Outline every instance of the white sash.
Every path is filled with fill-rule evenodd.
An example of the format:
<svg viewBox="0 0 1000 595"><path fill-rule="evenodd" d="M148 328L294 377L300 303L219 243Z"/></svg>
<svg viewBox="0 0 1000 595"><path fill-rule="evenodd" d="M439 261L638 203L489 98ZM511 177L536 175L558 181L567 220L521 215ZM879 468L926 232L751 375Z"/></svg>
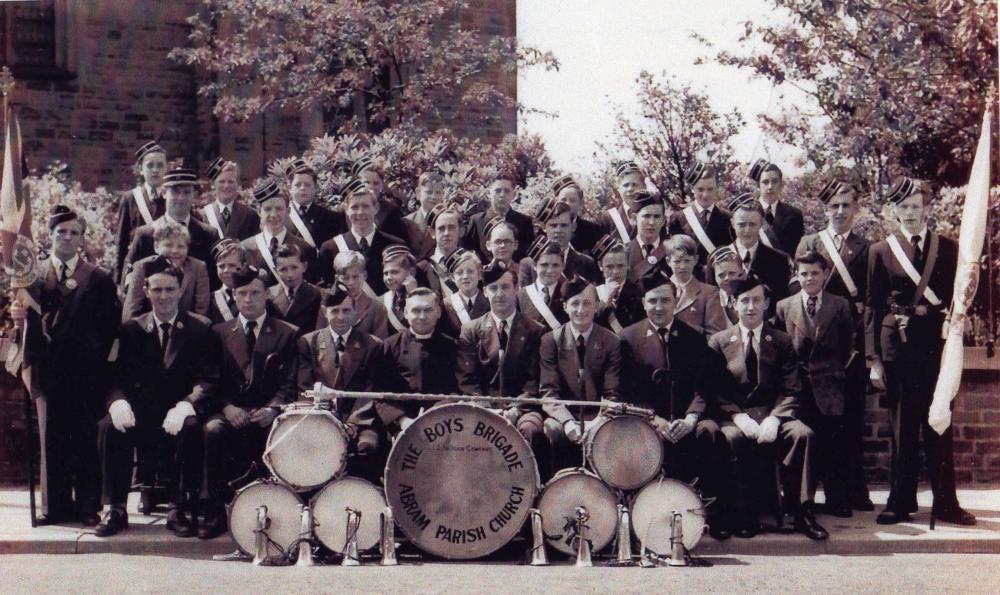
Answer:
<svg viewBox="0 0 1000 595"><path fill-rule="evenodd" d="M154 219L149 209L149 205L147 204L144 189L137 186L132 190L134 201L146 225L152 224Z"/></svg>
<svg viewBox="0 0 1000 595"><path fill-rule="evenodd" d="M627 245L631 240L627 227L621 216L619 209L616 207L607 211L620 236L622 243Z"/></svg>
<svg viewBox="0 0 1000 595"><path fill-rule="evenodd" d="M706 251L710 254L714 252L716 247L707 234L702 225L700 220L695 212L693 205L690 205L683 210L684 216L695 235Z"/></svg>
<svg viewBox="0 0 1000 595"><path fill-rule="evenodd" d="M831 233L828 228L819 232L818 236L830 257L838 273L852 297L857 297L858 293L857 287L836 246Z"/></svg>
<svg viewBox="0 0 1000 595"><path fill-rule="evenodd" d="M450 299L451 302L460 320L464 324L471 321L471 317L467 309L464 301L459 293L452 293Z"/></svg>
<svg viewBox="0 0 1000 595"><path fill-rule="evenodd" d="M607 304L610 296L611 288L610 282L600 285L596 288L598 294L599 300L603 303Z"/></svg>
<svg viewBox="0 0 1000 595"><path fill-rule="evenodd" d="M387 312L387 319L397 331L401 331L406 328L405 324L399 320L399 319L396 315L392 306L393 294L391 290L381 296L381 300Z"/></svg>
<svg viewBox="0 0 1000 595"><path fill-rule="evenodd" d="M610 307L609 298L610 298L611 286L609 282L596 287L600 302ZM623 329L614 312L613 308L609 314L609 325L616 334L620 334Z"/></svg>
<svg viewBox="0 0 1000 595"><path fill-rule="evenodd" d="M217 231L220 239L225 239L225 232L218 217L216 203L214 202L203 207L203 212L210 225Z"/></svg>
<svg viewBox="0 0 1000 595"><path fill-rule="evenodd" d="M552 330L556 330L561 325L545 302L543 297L536 285L532 284L525 289L526 293L533 305Z"/></svg>
<svg viewBox="0 0 1000 595"><path fill-rule="evenodd" d="M276 270L276 266L269 248L265 242L263 233L255 235L255 242L261 255L272 274L278 283L283 288L285 287Z"/></svg>
<svg viewBox="0 0 1000 595"><path fill-rule="evenodd" d="M224 321L231 321L234 317L225 296L225 288L220 288L214 292L214 298L218 309Z"/></svg>
<svg viewBox="0 0 1000 595"><path fill-rule="evenodd" d="M352 250L347 244L343 235L338 235L333 238L338 249L338 253L345 253ZM379 299L379 297L370 286L367 281L363 281L363 290L371 299Z"/></svg>
<svg viewBox="0 0 1000 595"><path fill-rule="evenodd" d="M314 239L301 217L296 206L290 205L289 212L289 218L300 235L311 247L316 248L316 244Z"/></svg>
<svg viewBox="0 0 1000 595"><path fill-rule="evenodd" d="M918 287L920 286L920 275L906 254L895 235L889 235L886 240L895 258L912 282ZM938 297L928 285L923 292L923 297L934 306L940 305L941 301Z"/></svg>
<svg viewBox="0 0 1000 595"><path fill-rule="evenodd" d="M759 230L759 237L762 243L768 247L773 249L777 249L773 243L770 237L766 232L766 231L771 229L770 226L765 223Z"/></svg>

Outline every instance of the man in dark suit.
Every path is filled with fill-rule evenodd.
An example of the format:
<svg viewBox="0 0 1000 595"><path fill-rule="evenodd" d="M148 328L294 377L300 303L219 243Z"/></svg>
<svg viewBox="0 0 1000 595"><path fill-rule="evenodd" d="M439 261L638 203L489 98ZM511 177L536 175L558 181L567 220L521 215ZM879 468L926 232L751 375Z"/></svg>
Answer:
<svg viewBox="0 0 1000 595"><path fill-rule="evenodd" d="M366 259L367 283L374 298L387 291L383 280L382 263L382 253L387 246L394 244L406 244L402 238L385 233L376 227L376 219L379 207L374 195L360 180L354 179L344 187L346 214L350 227L349 231L335 236L321 245L319 255L319 268L322 278L327 285L331 284L334 275L333 260L339 253L351 250L361 253Z"/></svg>
<svg viewBox="0 0 1000 595"><path fill-rule="evenodd" d="M632 205L632 214L635 220L636 228L636 237L626 245L628 255L629 279L635 282L651 273L667 257L666 242L662 239L666 220L665 215L666 205L660 197L641 190L636 196Z"/></svg>
<svg viewBox="0 0 1000 595"><path fill-rule="evenodd" d="M486 243L488 238L485 232L487 224L490 220L496 217L501 217L513 226L517 231L518 250L514 253L514 260L520 260L526 253L527 249L533 241L535 235L533 223L531 217L518 212L511 207L516 191L516 184L511 174L501 173L495 176L488 188L489 202L490 206L486 211L473 215L469 221L463 243L464 247L478 252L482 260L486 261L491 259Z"/></svg>
<svg viewBox="0 0 1000 595"><path fill-rule="evenodd" d="M240 168L235 162L226 161L219 157L208 168L206 176L212 184L214 200L201 208L201 217L213 230L219 240L227 238L237 239L241 241L256 234L260 228L259 216L254 210L239 200L240 186Z"/></svg>
<svg viewBox="0 0 1000 595"><path fill-rule="evenodd" d="M275 265L279 283L269 288L269 302L270 312L277 318L296 326L299 337L315 330L319 317L323 294L323 290L303 279L307 266L302 257L301 249L296 244L285 244L279 248L275 256Z"/></svg>
<svg viewBox="0 0 1000 595"><path fill-rule="evenodd" d="M127 273L126 256L138 228L150 224L163 215L165 203L161 193L161 187L168 162L164 149L154 141L148 141L135 150L135 162L143 181L131 190L120 193L118 200L117 249L116 264L114 281L119 284Z"/></svg>
<svg viewBox="0 0 1000 595"><path fill-rule="evenodd" d="M926 423L939 371L944 341L941 336L941 330L952 296L958 256L957 243L926 228L933 193L925 182L902 177L887 195L900 228L884 240L873 245L869 253L868 304L874 321L866 338L871 367L870 378L875 387L886 392L893 431L891 489L886 507L876 520L881 524L904 522L917 510L916 491L919 472L919 439L922 432L929 478L934 496L934 511L937 519L964 525L976 524L975 517L960 506L956 495L951 426L940 436Z"/></svg>
<svg viewBox="0 0 1000 595"><path fill-rule="evenodd" d="M813 479L814 433L799 417L801 407L798 359L789 336L767 324L765 319L769 306L769 291L757 276L750 274L735 287L739 324L714 335L709 339L709 346L723 357L728 374L723 375L718 398L722 431L736 460L740 492L734 505L733 526L738 537L752 537L759 532L758 508L768 497L760 487L760 478L770 476L768 469L776 461L780 461L785 507L795 515L794 528L813 540L825 540L829 533L813 517L812 504L815 487Z"/></svg>
<svg viewBox="0 0 1000 595"><path fill-rule="evenodd" d="M675 318L673 314L677 291L664 267L642 280L643 302L647 317L622 331L622 398L640 406L653 409L655 416L652 422L664 441L665 448L664 467L667 476L689 481L700 478L699 486L705 496L716 498L725 496L727 491L722 484L727 452L718 424L706 412L710 403L714 403L714 384L720 372L717 356L709 349L704 335ZM709 508L709 524L713 538L724 539L729 537L728 521L720 512L723 506Z"/></svg>
<svg viewBox="0 0 1000 595"><path fill-rule="evenodd" d="M776 326L789 334L798 357L803 388L801 401L803 417L816 432L817 456L817 476L822 480L826 497L826 511L838 517L852 517L847 484L848 465L844 417L848 400L865 396L847 394L847 367L859 354L854 348L854 319L848 301L823 290L829 273L826 259L816 252L807 252L797 257L797 275L802 291L779 302L776 312Z"/></svg>
<svg viewBox="0 0 1000 595"><path fill-rule="evenodd" d="M41 453L41 522L59 523L78 519L87 525L97 525L100 493L95 430L97 421L105 412L104 400L109 378L107 359L115 338L120 316L115 286L107 272L83 260L79 252L86 229L84 221L68 207L56 205L51 212L47 223L52 237L52 255L38 262L38 278L25 290L39 308L30 307L19 298L11 302L10 315L15 324L27 324L23 344L22 379L36 405Z"/></svg>
<svg viewBox="0 0 1000 595"><path fill-rule="evenodd" d="M669 217L668 230L670 236L685 235L695 240L697 244L698 265L694 270L696 276L700 281L704 281L703 272L708 257L716 248L732 243L733 237L730 215L718 206L719 194L718 174L716 169L699 161L695 161L685 173L685 181L694 199L681 210L673 212Z"/></svg>
<svg viewBox="0 0 1000 595"><path fill-rule="evenodd" d="M635 236L635 225L633 219L633 203L639 192L645 190L645 177L642 171L634 161L625 161L615 164L615 190L621 202L616 206L608 209L601 214L597 222L604 234L614 235L618 237L622 244L627 246Z"/></svg>
<svg viewBox="0 0 1000 595"><path fill-rule="evenodd" d="M569 175L563 175L552 182L551 189L552 196L559 202L565 202L570 205L571 209L573 229L572 238L572 247L582 253L589 253L597 242L605 233L597 223L581 217L584 198L582 189L576 181Z"/></svg>
<svg viewBox="0 0 1000 595"><path fill-rule="evenodd" d="M550 242L558 246L563 252L564 267L563 274L568 278L577 275L597 284L601 281L601 275L597 265L592 258L579 252L572 247L571 242L574 231L574 225L571 206L552 197L543 200L536 216L537 221L541 224L543 232Z"/></svg>
<svg viewBox="0 0 1000 595"><path fill-rule="evenodd" d="M380 376L386 372L382 340L353 327L358 317L348 288L338 282L324 297L323 309L328 325L298 339L298 388L303 391L312 390L317 381L329 389L372 392L379 386ZM350 456L347 473L378 483L383 472L387 446L384 428L370 399L337 398L335 414L346 425L350 439Z"/></svg>
<svg viewBox="0 0 1000 595"><path fill-rule="evenodd" d="M291 198L288 215L288 228L296 236L303 240L315 251L325 242L335 236L346 231L348 227L345 215L316 203L317 173L301 159L296 159L286 169L286 179Z"/></svg>
<svg viewBox="0 0 1000 595"><path fill-rule="evenodd" d="M620 335L623 329L646 317L642 302L642 294L638 284L628 279L627 255L625 249L616 236L605 235L595 245L592 251L603 275L604 283L596 287L599 300L599 309L596 320L598 324Z"/></svg>
<svg viewBox="0 0 1000 595"><path fill-rule="evenodd" d="M581 464L578 443L582 440L585 422L593 420L597 414L595 408L582 411L582 419L576 419L567 406L560 403L560 399L571 400L599 401L603 399L617 400L620 394L621 368L621 341L613 332L594 324L598 301L596 290L592 284L578 276L563 283L563 294L569 321L542 337L540 345L540 394L543 399L543 410L546 415L545 432L551 446L557 469Z"/></svg>
<svg viewBox="0 0 1000 595"><path fill-rule="evenodd" d="M137 260L155 255L154 231L159 226L167 222L175 222L186 228L190 234L189 255L200 260L211 266L211 247L218 239L216 232L210 227L193 216L191 210L198 181L197 173L189 169L174 169L165 175L162 187L165 195L165 210L163 216L157 219L151 224L142 226L136 231L125 260L126 273ZM127 275L122 274L122 285L127 283ZM209 278L213 286L217 286L217 280Z"/></svg>
<svg viewBox="0 0 1000 595"><path fill-rule="evenodd" d="M791 273L787 255L769 247L760 240L759 232L763 223L763 215L760 205L749 195L743 194L731 202L732 222L736 238L731 245L735 248L745 270L758 276L769 288L775 301L771 303L768 317L772 316L776 302L788 296Z"/></svg>
<svg viewBox="0 0 1000 595"><path fill-rule="evenodd" d="M529 319L518 312L518 279L516 274L499 261L495 261L483 269L484 291L490 304L490 312L462 326L458 344L458 362L456 375L459 389L463 394L538 398L539 348L541 337L547 330L545 326ZM545 435L543 416L539 408L529 405L506 405L498 408L530 444L538 463L541 480L546 481L553 473L551 450Z"/></svg>
<svg viewBox="0 0 1000 595"><path fill-rule="evenodd" d="M132 476L133 448L140 448L149 463L167 471L170 482L169 496L172 505L165 527L180 537L195 537L202 462L201 427L206 406L213 388L217 350L208 319L179 309L182 273L162 255L142 266L143 288L153 310L125 322L121 328L114 386L107 399L108 414L98 423L98 440L102 465L103 498L107 511L95 534L102 537L113 535L128 526L126 502Z"/></svg>
<svg viewBox="0 0 1000 595"><path fill-rule="evenodd" d="M528 255L535 263L537 278L534 283L520 289L518 302L521 313L526 317L547 327L551 330L555 330L568 320L564 305L564 301L561 289L563 284L563 253L559 246L552 243L544 236L540 236L532 245Z"/></svg>
<svg viewBox="0 0 1000 595"><path fill-rule="evenodd" d="M222 347L219 369L219 379L213 414L204 425L206 493L208 498L204 521L199 528L199 538L213 538L225 530L227 524L222 504L228 500L227 482L242 475L252 463L260 461L271 425L283 405L296 399L295 327L266 314L267 287L258 270L249 268L236 274L234 280L234 295L239 313L238 318L212 326L213 333Z"/></svg>
<svg viewBox="0 0 1000 595"><path fill-rule="evenodd" d="M804 233L804 218L801 210L783 201L783 173L777 165L760 159L751 168L750 177L757 185L760 194L759 203L762 210L764 224L759 231L760 240L768 247L788 255L793 254Z"/></svg>
<svg viewBox="0 0 1000 595"><path fill-rule="evenodd" d="M261 217L261 231L242 242L248 265L266 271L269 275L272 283L277 283L279 278L276 268L275 256L280 248L285 245L295 245L306 265L305 279L311 282L320 278L315 249L305 241L288 230L288 220L289 206L276 181L270 178L254 189L253 202Z"/></svg>
<svg viewBox="0 0 1000 595"><path fill-rule="evenodd" d="M875 510L870 498L864 466L863 438L866 396L868 384L868 372L866 364L866 325L872 324L871 316L865 316L865 302L867 295L867 270L870 241L852 230L858 207L859 191L855 186L835 176L824 187L817 198L825 205L828 226L819 232L804 236L795 252L797 256L814 250L827 259L829 274L824 291L844 298L849 301L855 322L855 337L854 348L860 355L852 360L847 370L846 401L844 415L844 439L839 448L845 451L848 495L850 505L854 510L867 511Z"/></svg>

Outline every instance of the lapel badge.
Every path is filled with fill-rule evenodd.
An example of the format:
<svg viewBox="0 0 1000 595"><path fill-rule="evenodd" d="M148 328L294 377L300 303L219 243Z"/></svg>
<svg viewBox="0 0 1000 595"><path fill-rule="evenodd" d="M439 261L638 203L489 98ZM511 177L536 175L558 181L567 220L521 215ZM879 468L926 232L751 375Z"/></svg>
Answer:
<svg viewBox="0 0 1000 595"><path fill-rule="evenodd" d="M154 323L151 321L150 321L147 326L146 330L148 331L146 332L153 332L154 328Z"/></svg>
<svg viewBox="0 0 1000 595"><path fill-rule="evenodd" d="M678 332L675 328L671 333L671 336L676 337L678 336Z"/></svg>
<svg viewBox="0 0 1000 595"><path fill-rule="evenodd" d="M765 335L765 341L770 342L772 341L772 336L768 334L769 335Z"/></svg>
<svg viewBox="0 0 1000 595"><path fill-rule="evenodd" d="M655 264L659 261L658 260L655 256L651 255L646 258L646 259L649 264Z"/></svg>
<svg viewBox="0 0 1000 595"><path fill-rule="evenodd" d="M730 342L732 343L737 341L737 337L733 335L731 335L730 338Z"/></svg>
<svg viewBox="0 0 1000 595"><path fill-rule="evenodd" d="M72 278L70 278L65 281L65 285L68 289L72 290L77 288L78 284L76 280Z"/></svg>
<svg viewBox="0 0 1000 595"><path fill-rule="evenodd" d="M179 329L183 329L184 327L183 322L179 321L178 320L175 324L176 328Z"/></svg>

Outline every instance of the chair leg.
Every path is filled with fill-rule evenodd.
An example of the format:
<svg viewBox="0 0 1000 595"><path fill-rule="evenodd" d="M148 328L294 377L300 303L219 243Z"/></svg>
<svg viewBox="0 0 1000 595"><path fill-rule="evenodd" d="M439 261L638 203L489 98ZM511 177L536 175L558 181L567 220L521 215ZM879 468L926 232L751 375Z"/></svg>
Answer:
<svg viewBox="0 0 1000 595"><path fill-rule="evenodd" d="M781 476L781 462L775 461L773 465L775 490L775 499L776 507L775 514L776 528L781 529L784 525L784 506L783 483Z"/></svg>

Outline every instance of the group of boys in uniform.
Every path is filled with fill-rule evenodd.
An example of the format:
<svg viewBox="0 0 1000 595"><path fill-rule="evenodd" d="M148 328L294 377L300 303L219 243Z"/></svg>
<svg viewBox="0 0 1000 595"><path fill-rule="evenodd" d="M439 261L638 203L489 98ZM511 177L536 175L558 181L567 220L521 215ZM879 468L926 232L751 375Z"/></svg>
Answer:
<svg viewBox="0 0 1000 595"><path fill-rule="evenodd" d="M28 320L23 378L37 406L42 443L42 522L80 521L107 537L128 527L127 499L135 461L166 471L171 504L166 527L179 536L210 539L226 531L224 505L232 496L231 483L260 460L271 424L284 406L316 386L373 393L373 399L336 399L334 410L351 435L349 472L379 483L391 442L419 416L427 403L378 400L378 392L524 397L523 403L495 407L531 444L544 482L561 468L582 465L579 446L599 417L596 407L579 414L561 400L620 401L648 408L665 447L664 474L691 481L716 500L707 520L714 537L752 537L762 530L761 517L792 515L794 529L817 541L828 537L816 513L845 517L873 508L863 471L862 440L867 383L887 393L893 432L892 489L879 523L902 523L915 511L921 433L939 520L974 524L955 496L950 430L939 436L925 423L942 346L939 330L950 299L957 256L955 242L926 228L932 193L925 183L902 177L887 194L901 229L875 244L852 230L860 191L845 179L833 176L819 194L829 225L805 236L802 212L784 201L782 170L761 159L750 171L756 190L720 204L720 182L713 166L693 162L684 176L692 200L678 211L648 190L642 170L633 161L617 165L615 190L622 201L591 222L582 216L583 191L571 176L561 176L531 216L512 208L518 186L503 173L488 184L486 208L471 214L447 200L445 178L433 169L419 175L415 210L408 214L386 193L381 173L368 158L355 163L337 209L317 201L317 173L300 159L287 167L285 180L268 179L253 189L251 205L242 202L237 164L219 159L207 170L211 201L195 209L201 177L190 169L167 170L165 150L151 141L135 152L143 183L120 196L117 269L109 274L82 259L83 219L65 206L54 207L47 222L54 242L29 293L41 308L13 303L14 321ZM813 501L819 482L827 498L822 508Z"/></svg>

